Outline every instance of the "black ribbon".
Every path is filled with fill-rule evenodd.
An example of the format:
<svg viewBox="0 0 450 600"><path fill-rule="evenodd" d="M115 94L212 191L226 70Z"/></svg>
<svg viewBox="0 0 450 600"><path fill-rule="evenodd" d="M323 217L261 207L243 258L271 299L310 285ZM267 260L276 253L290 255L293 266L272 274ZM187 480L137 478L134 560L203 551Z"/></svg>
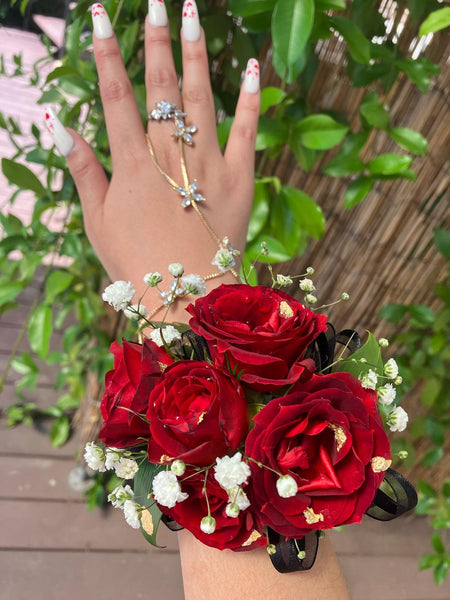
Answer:
<svg viewBox="0 0 450 600"><path fill-rule="evenodd" d="M269 542L275 547L275 551L270 557L273 565L278 572L282 573L286 573L309 570L314 564L317 554L320 535L320 531L313 531L305 536L296 540L292 539L287 540L281 535L269 528L268 530Z"/></svg>
<svg viewBox="0 0 450 600"><path fill-rule="evenodd" d="M385 521L392 520L405 513L413 509L417 504L418 499L416 491L411 483L402 475L390 468L385 472L385 477L375 496L373 503L365 513L376 520Z"/></svg>

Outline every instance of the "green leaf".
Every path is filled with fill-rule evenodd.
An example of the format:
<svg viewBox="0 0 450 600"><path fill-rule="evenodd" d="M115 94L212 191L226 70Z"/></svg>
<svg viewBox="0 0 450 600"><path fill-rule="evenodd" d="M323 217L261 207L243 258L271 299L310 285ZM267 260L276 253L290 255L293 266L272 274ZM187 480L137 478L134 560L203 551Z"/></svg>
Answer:
<svg viewBox="0 0 450 600"><path fill-rule="evenodd" d="M52 80L57 79L61 77L72 75L81 76L78 70L74 68L69 65L63 65L55 68L48 74L46 78L45 85L52 81Z"/></svg>
<svg viewBox="0 0 450 600"><path fill-rule="evenodd" d="M389 134L396 143L403 148L418 155L426 155L428 148L428 143L425 137L418 132L412 129L399 127L389 130Z"/></svg>
<svg viewBox="0 0 450 600"><path fill-rule="evenodd" d="M371 190L373 186L373 180L369 177L364 176L360 176L349 184L346 191L344 198L344 207L348 209L358 204L368 195Z"/></svg>
<svg viewBox="0 0 450 600"><path fill-rule="evenodd" d="M252 241L262 230L269 216L270 204L270 197L268 185L259 181L255 181L255 186L253 206L247 234L247 243Z"/></svg>
<svg viewBox="0 0 450 600"><path fill-rule="evenodd" d="M445 431L443 425L430 415L425 418L427 434L434 445L441 446L444 444L445 436ZM439 391L441 387L441 381L437 380L439 384ZM427 383L429 383L430 379Z"/></svg>
<svg viewBox="0 0 450 600"><path fill-rule="evenodd" d="M450 26L450 7L445 7L430 13L425 20L421 25L419 31L419 36L423 36L432 33L436 32Z"/></svg>
<svg viewBox="0 0 450 600"><path fill-rule="evenodd" d="M435 532L431 535L431 539L432 545L437 554L441 554L444 555L446 551L445 546L439 534Z"/></svg>
<svg viewBox="0 0 450 600"><path fill-rule="evenodd" d="M45 284L45 289L46 301L50 303L53 302L55 297L67 289L73 281L74 277L71 273L62 270L58 270L52 272L47 278Z"/></svg>
<svg viewBox="0 0 450 600"><path fill-rule="evenodd" d="M364 35L359 27L349 19L338 16L332 16L330 21L335 30L339 32L347 43L348 50L351 56L357 63L370 64L370 42Z"/></svg>
<svg viewBox="0 0 450 600"><path fill-rule="evenodd" d="M381 308L378 314L379 318L384 319L393 324L398 324L407 312L407 307L401 304L391 303Z"/></svg>
<svg viewBox="0 0 450 600"><path fill-rule="evenodd" d="M148 507L142 516L141 527L141 531L148 542L154 546L159 547L156 540L157 532L160 522L162 514L157 505L154 501L149 499L149 495L152 491L152 482L157 473L165 469L165 465L156 465L145 460L140 464L138 472L135 474L134 485L135 501L140 505Z"/></svg>
<svg viewBox="0 0 450 600"><path fill-rule="evenodd" d="M440 461L443 457L443 447L436 447L431 450L425 454L421 462L423 467L430 467L434 465Z"/></svg>
<svg viewBox="0 0 450 600"><path fill-rule="evenodd" d="M400 173L408 168L412 162L413 158L409 156L403 156L390 153L385 153L370 161L367 166L371 173L375 175L379 174L384 175Z"/></svg>
<svg viewBox="0 0 450 600"><path fill-rule="evenodd" d="M408 77L422 92L426 92L430 85L432 76L440 75L440 69L438 65L425 58L420 58L418 59L401 59L396 62L396 66L401 70L405 72Z"/></svg>
<svg viewBox="0 0 450 600"><path fill-rule="evenodd" d="M270 86L262 89L261 95L260 114L265 113L271 106L278 105L286 96L286 92L279 88Z"/></svg>
<svg viewBox="0 0 450 600"><path fill-rule="evenodd" d="M40 181L32 171L25 166L12 160L3 157L2 162L2 170L5 176L11 184L15 185L22 190L32 190L38 197L42 197L46 195L46 190Z"/></svg>
<svg viewBox="0 0 450 600"><path fill-rule="evenodd" d="M448 559L446 560L442 560L439 564L435 566L433 574L435 583L440 586L446 579L450 565Z"/></svg>
<svg viewBox="0 0 450 600"><path fill-rule="evenodd" d="M23 282L10 282L6 283L0 283L0 306L9 302L15 299L18 294L24 289L25 283Z"/></svg>
<svg viewBox="0 0 450 600"><path fill-rule="evenodd" d="M420 481L417 483L417 487L420 493L426 496L431 496L429 497L435 498L437 494L435 489L429 484L428 483L423 481Z"/></svg>
<svg viewBox="0 0 450 600"><path fill-rule="evenodd" d="M250 261L257 260L263 263L271 263L284 262L293 258L281 242L269 235L262 234L247 248L246 253L247 257ZM261 242L266 242L269 252L269 256L264 256L261 252Z"/></svg>
<svg viewBox="0 0 450 600"><path fill-rule="evenodd" d="M300 167L306 172L310 172L315 165L316 161L320 154L319 151L312 150L304 146L301 142L301 138L294 134L290 136L289 142L289 146L293 152Z"/></svg>
<svg viewBox="0 0 450 600"><path fill-rule="evenodd" d="M442 381L435 377L430 377L425 383L425 384L421 391L421 400L423 405L429 407L433 406L442 388ZM435 441L441 438L436 437L434 439L432 438L433 443L439 445L443 443ZM426 421L427 423L427 429L429 432L428 420L432 417L427 417ZM437 431L435 435L439 435L439 431ZM429 434L431 438L431 434L429 433Z"/></svg>
<svg viewBox="0 0 450 600"><path fill-rule="evenodd" d="M297 226L313 238L318 239L323 235L325 228L325 218L321 209L312 198L303 192L295 188L288 186L283 186L283 194L286 199L288 206L294 217Z"/></svg>
<svg viewBox="0 0 450 600"><path fill-rule="evenodd" d="M306 147L315 150L323 150L328 149L340 143L344 138L349 128L339 123L329 116L324 114L318 114L309 116L301 120L294 126L293 133L294 136L299 136L301 143Z"/></svg>
<svg viewBox="0 0 450 600"><path fill-rule="evenodd" d="M245 280L243 276L245 270L246 280L248 281L249 285L254 286L258 285L258 276L256 268L252 268L252 262L248 259L246 253L242 258L241 268L240 271L241 277Z"/></svg>
<svg viewBox="0 0 450 600"><path fill-rule="evenodd" d="M42 304L36 308L36 309L32 315L28 327L28 340L33 351L41 358L45 358L48 355L50 338L52 333L52 312L50 307L46 304Z"/></svg>
<svg viewBox="0 0 450 600"><path fill-rule="evenodd" d="M270 208L270 232L274 234L291 256L294 256L299 245L301 236L301 230L297 225L295 221L292 217L292 213L283 194L279 194L272 200Z"/></svg>
<svg viewBox="0 0 450 600"><path fill-rule="evenodd" d="M202 26L205 32L205 35L208 52L210 55L215 56L225 48L228 35L233 25L231 16L228 16L223 12L218 11L213 14L207 16L202 19Z"/></svg>
<svg viewBox="0 0 450 600"><path fill-rule="evenodd" d="M419 566L419 570L424 570L435 567L436 565L440 564L441 560L440 557L435 554L431 554L423 556L420 559Z"/></svg>
<svg viewBox="0 0 450 600"><path fill-rule="evenodd" d="M66 443L69 437L70 431L70 424L69 420L67 416L63 415L56 419L53 424L50 433L50 441L54 447L59 447Z"/></svg>
<svg viewBox="0 0 450 600"><path fill-rule="evenodd" d="M262 150L267 148L271 148L282 145L286 141L288 134L288 128L286 124L274 119L270 119L263 116L259 119L256 143L256 150Z"/></svg>
<svg viewBox="0 0 450 600"><path fill-rule="evenodd" d="M297 0L278 0L273 13L271 32L272 32L273 45L278 57L286 68L296 63L305 47L311 32L314 20L314 0L303 0L300 2Z"/></svg>
<svg viewBox="0 0 450 600"><path fill-rule="evenodd" d="M276 1L277 0L229 0L228 4L228 8L234 15L238 15L244 17L252 16L269 11L273 11Z"/></svg>
<svg viewBox="0 0 450 600"><path fill-rule="evenodd" d="M315 0L315 4L317 9L324 11L333 10L345 10L346 6L345 0Z"/></svg>
<svg viewBox="0 0 450 600"><path fill-rule="evenodd" d="M31 373L39 373L39 369L28 352L24 351L20 357L12 360L11 365L14 370L18 373L23 375L27 375Z"/></svg>
<svg viewBox="0 0 450 600"><path fill-rule="evenodd" d="M221 149L224 148L228 140L231 129L234 119L233 117L227 117L226 119L217 125L217 132L218 142Z"/></svg>
<svg viewBox="0 0 450 600"><path fill-rule="evenodd" d="M324 174L333 177L343 177L355 173L363 172L365 166L362 160L357 156L340 156L338 155L327 164L323 171Z"/></svg>
<svg viewBox="0 0 450 600"><path fill-rule="evenodd" d="M370 92L365 97L360 106L360 113L368 124L379 129L384 130L388 129L390 122L390 117L388 112L382 104L377 93L375 92Z"/></svg>
<svg viewBox="0 0 450 600"><path fill-rule="evenodd" d="M443 256L446 260L450 260L450 232L442 229L434 229L434 242L438 250Z"/></svg>
<svg viewBox="0 0 450 600"><path fill-rule="evenodd" d="M379 344L373 335L369 332L367 340L364 345L347 359L339 361L334 370L348 372L357 378L362 374L367 374L370 368L378 374L383 374L383 364ZM365 362L360 362L362 358Z"/></svg>

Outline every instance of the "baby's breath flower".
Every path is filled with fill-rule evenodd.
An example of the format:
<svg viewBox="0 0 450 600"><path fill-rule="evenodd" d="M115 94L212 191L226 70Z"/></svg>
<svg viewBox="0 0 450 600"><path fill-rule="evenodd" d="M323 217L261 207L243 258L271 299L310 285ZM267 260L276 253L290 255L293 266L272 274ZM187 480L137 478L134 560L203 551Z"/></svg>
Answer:
<svg viewBox="0 0 450 600"><path fill-rule="evenodd" d="M378 391L378 399L381 404L387 406L392 404L395 399L396 395L396 390L391 383L387 383L376 391Z"/></svg>
<svg viewBox="0 0 450 600"><path fill-rule="evenodd" d="M114 469L117 477L124 479L133 479L135 475L138 470L138 464L135 460L128 458L121 457L119 461L114 464Z"/></svg>
<svg viewBox="0 0 450 600"><path fill-rule="evenodd" d="M114 469L116 463L120 460L121 456L121 455L117 449L113 448L106 448L106 452L105 465L107 470L111 470Z"/></svg>
<svg viewBox="0 0 450 600"><path fill-rule="evenodd" d="M405 410L401 407L397 406L387 417L387 423L389 426L391 431L394 432L396 431L401 432L405 430L407 426L408 420L408 415Z"/></svg>
<svg viewBox="0 0 450 600"><path fill-rule="evenodd" d="M365 389L369 389L376 390L377 380L378 379L376 373L371 369L369 369L369 371L359 376L359 378L361 382L362 388L363 386Z"/></svg>
<svg viewBox="0 0 450 600"><path fill-rule="evenodd" d="M305 292L312 292L316 289L312 280L307 278L305 278L300 280L299 285L300 289Z"/></svg>
<svg viewBox="0 0 450 600"><path fill-rule="evenodd" d="M251 473L250 467L246 463L242 461L242 455L239 451L231 458L228 456L216 459L216 464L214 467L214 476L220 485L227 490L246 483L247 480Z"/></svg>
<svg viewBox="0 0 450 600"><path fill-rule="evenodd" d="M276 283L281 287L286 287L292 284L293 280L289 276L285 276L281 274L277 274L276 279Z"/></svg>
<svg viewBox="0 0 450 600"><path fill-rule="evenodd" d="M173 473L177 476L182 476L185 472L186 471L186 467L185 463L181 460L177 459L177 460L173 461L170 468Z"/></svg>
<svg viewBox="0 0 450 600"><path fill-rule="evenodd" d="M230 503L226 505L226 507L225 511L228 517L233 518L237 517L238 516L240 511L239 507L237 503Z"/></svg>
<svg viewBox="0 0 450 600"><path fill-rule="evenodd" d="M268 242L262 241L261 244L260 244L263 255L265 256L269 255L269 251L267 243Z"/></svg>
<svg viewBox="0 0 450 600"><path fill-rule="evenodd" d="M141 508L139 504L130 499L125 501L123 509L126 522L133 528L138 529L140 528L140 516L139 509Z"/></svg>
<svg viewBox="0 0 450 600"><path fill-rule="evenodd" d="M276 546L273 544L268 544L266 547L266 549L269 555L274 555L276 552Z"/></svg>
<svg viewBox="0 0 450 600"><path fill-rule="evenodd" d="M164 346L164 343L169 346L175 341L181 339L181 335L179 331L172 325L168 325L162 328L162 336L161 333L161 328L154 329L150 334L151 340L160 347Z"/></svg>
<svg viewBox="0 0 450 600"><path fill-rule="evenodd" d="M397 385L397 386L402 384L403 380L404 379L400 376L397 376L394 381L394 384Z"/></svg>
<svg viewBox="0 0 450 600"><path fill-rule="evenodd" d="M206 534L210 534L214 533L216 526L216 522L215 518L209 515L202 518L200 525L201 530Z"/></svg>
<svg viewBox="0 0 450 600"><path fill-rule="evenodd" d="M378 341L380 347L385 348L389 346L389 342L388 339L384 338L380 338Z"/></svg>
<svg viewBox="0 0 450 600"><path fill-rule="evenodd" d="M190 274L182 277L182 282L187 292L187 293L195 295L202 296L206 294L206 284L204 279L199 275L194 274Z"/></svg>
<svg viewBox="0 0 450 600"><path fill-rule="evenodd" d="M239 487L237 486L227 490L229 502L232 503L236 503L241 511L246 509L250 506L250 502L245 492Z"/></svg>
<svg viewBox="0 0 450 600"><path fill-rule="evenodd" d="M398 452L398 456L400 460L406 460L404 459L408 458L408 452L406 450L402 450Z"/></svg>
<svg viewBox="0 0 450 600"><path fill-rule="evenodd" d="M88 442L85 447L84 458L90 469L95 471L104 472L106 471L105 460L105 454L104 450L93 442Z"/></svg>
<svg viewBox="0 0 450 600"><path fill-rule="evenodd" d="M224 272L228 271L235 266L235 261L233 253L226 249L222 248L217 251L211 263L211 264L218 267L219 271Z"/></svg>
<svg viewBox="0 0 450 600"><path fill-rule="evenodd" d="M312 294L307 294L305 297L305 302L309 304L315 304L317 301L317 297Z"/></svg>
<svg viewBox="0 0 450 600"><path fill-rule="evenodd" d="M150 272L145 275L143 279L146 284L150 287L156 287L159 283L163 281L163 278L160 272Z"/></svg>
<svg viewBox="0 0 450 600"><path fill-rule="evenodd" d="M183 275L184 271L184 266L180 263L170 263L168 267L169 273L175 278L179 278Z"/></svg>
<svg viewBox="0 0 450 600"><path fill-rule="evenodd" d="M277 490L279 495L284 498L292 497L296 495L298 490L298 486L294 478L287 474L288 475L283 475L279 477L276 483Z"/></svg>
<svg viewBox="0 0 450 600"><path fill-rule="evenodd" d="M147 308L141 304L134 304L136 305L131 305L125 308L123 312L124 312L125 317L131 320L138 320L147 316L148 312Z"/></svg>
<svg viewBox="0 0 450 600"><path fill-rule="evenodd" d="M309 275L315 274L314 273L315 271L313 267L309 267L306 269L306 273Z"/></svg>
<svg viewBox="0 0 450 600"><path fill-rule="evenodd" d="M341 300L346 301L348 301L350 297L348 293L344 292L341 295Z"/></svg>
<svg viewBox="0 0 450 600"><path fill-rule="evenodd" d="M108 501L110 501L115 508L122 508L123 510L124 505L127 500L133 500L134 496L134 492L129 485L124 486L119 486L114 489L108 496Z"/></svg>
<svg viewBox="0 0 450 600"><path fill-rule="evenodd" d="M158 503L169 508L173 508L177 502L181 502L188 498L188 494L181 491L181 487L175 475L172 471L160 471L155 477L152 484L153 496Z"/></svg>
<svg viewBox="0 0 450 600"><path fill-rule="evenodd" d="M297 557L299 560L303 560L305 558L306 554L306 552L302 550L298 552Z"/></svg>
<svg viewBox="0 0 450 600"><path fill-rule="evenodd" d="M136 292L131 283L119 280L106 287L102 295L102 299L113 307L117 311L124 310L130 303Z"/></svg>
<svg viewBox="0 0 450 600"><path fill-rule="evenodd" d="M398 372L398 367L396 361L392 358L385 363L384 368L384 372L385 374L388 378L393 380L397 378L399 371Z"/></svg>

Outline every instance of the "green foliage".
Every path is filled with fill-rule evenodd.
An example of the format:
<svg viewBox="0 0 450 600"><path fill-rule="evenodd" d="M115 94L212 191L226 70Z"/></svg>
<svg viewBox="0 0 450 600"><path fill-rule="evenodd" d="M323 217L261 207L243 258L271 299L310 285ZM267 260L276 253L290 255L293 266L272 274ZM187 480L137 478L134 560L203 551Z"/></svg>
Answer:
<svg viewBox="0 0 450 600"><path fill-rule="evenodd" d="M450 376L448 368L450 353L450 285L448 281L435 286L436 295L441 301L441 307L435 310L421 304L389 304L382 308L379 316L396 325L404 324L402 331L392 340L402 347L396 357L404 384L402 391L406 392L420 385L422 410L420 415L410 423L408 436L404 440L409 450L417 440L427 439L429 448L420 460L423 467L432 467L444 458L444 448L450 425ZM416 513L430 516L432 527L437 531L432 538L434 553L422 557L420 564L421 569L433 568L435 581L439 584L445 580L450 560L439 532L450 528L450 482L446 482L439 493L428 482L419 482L418 486L420 495ZM442 230L435 230L434 237L437 249L448 261L450 258L450 232Z"/></svg>

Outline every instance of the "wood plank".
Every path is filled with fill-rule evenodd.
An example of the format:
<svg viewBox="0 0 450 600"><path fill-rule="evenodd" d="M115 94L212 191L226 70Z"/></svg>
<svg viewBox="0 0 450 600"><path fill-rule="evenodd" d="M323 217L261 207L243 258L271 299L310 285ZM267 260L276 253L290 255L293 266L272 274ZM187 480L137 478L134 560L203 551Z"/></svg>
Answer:
<svg viewBox="0 0 450 600"><path fill-rule="evenodd" d="M1 549L68 550L141 551L169 553L177 552L177 536L162 525L160 532L160 544L168 547L164 550L154 549L149 545L140 533L126 524L121 509L88 512L84 504L68 502L49 501L1 500L0 505L0 521L2 524Z"/></svg>
<svg viewBox="0 0 450 600"><path fill-rule="evenodd" d="M349 588L352 600L450 600L450 583L439 587L434 584L431 570L419 572L417 560L413 558L401 556L387 558L380 556L367 556L363 557L353 556L340 556L340 563Z"/></svg>
<svg viewBox="0 0 450 600"><path fill-rule="evenodd" d="M333 531L328 534L337 552L344 555L355 555L359 556L376 555L389 557L401 555L417 558L431 550L430 544L431 528L426 518L410 514L389 522L380 522L365 516L361 524L350 525L345 527L342 531Z"/></svg>
<svg viewBox="0 0 450 600"><path fill-rule="evenodd" d="M16 551L14 552L0 552L0 569L2 576L0 595L1 600L80 600L116 600L123 597L129 600L160 599L165 600L184 600L180 566L178 554L159 552L144 554L127 553L65 552Z"/></svg>
<svg viewBox="0 0 450 600"><path fill-rule="evenodd" d="M0 456L0 478L3 483L0 487L0 499L25 499L58 500L65 501L70 500L84 502L83 495L71 489L68 483L68 477L70 473L76 466L75 462L70 456L63 459L24 457L10 457Z"/></svg>
<svg viewBox="0 0 450 600"><path fill-rule="evenodd" d="M54 448L51 444L47 434L30 427L23 425L10 429L5 427L5 419L0 417L0 455L5 456L32 456L64 458L67 457L74 457L76 453L80 450L80 442L74 435L62 448Z"/></svg>
<svg viewBox="0 0 450 600"><path fill-rule="evenodd" d="M15 383L9 380L4 389L0 394L0 409L4 409L7 407L20 401L27 402L32 402L43 409L54 404L57 400L64 392L55 390L53 385L47 384L38 384L34 391L24 390L21 393L21 398L18 398L15 394Z"/></svg>

